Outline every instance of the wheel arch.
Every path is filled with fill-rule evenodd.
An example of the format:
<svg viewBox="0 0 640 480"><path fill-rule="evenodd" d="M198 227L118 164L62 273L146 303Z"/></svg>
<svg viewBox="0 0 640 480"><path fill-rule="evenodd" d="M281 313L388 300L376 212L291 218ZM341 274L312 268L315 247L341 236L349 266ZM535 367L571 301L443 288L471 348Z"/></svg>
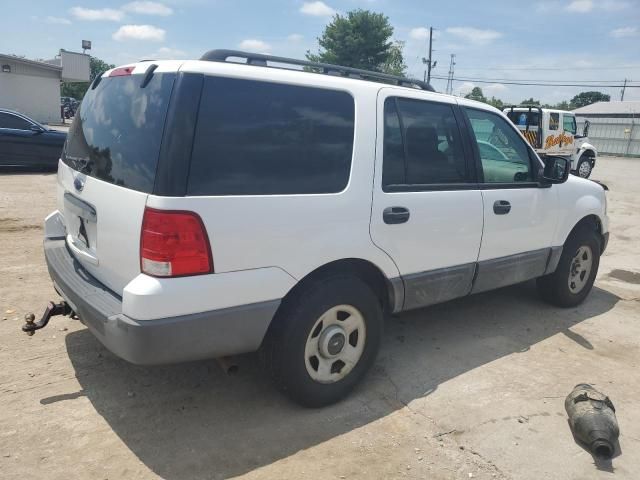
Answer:
<svg viewBox="0 0 640 480"><path fill-rule="evenodd" d="M580 161L585 155L592 160L592 165L594 166L596 162L597 156L597 151L593 145L589 144L583 144L580 150L580 156L578 157L578 161Z"/></svg>
<svg viewBox="0 0 640 480"><path fill-rule="evenodd" d="M564 240L563 245L573 235L580 229L585 228L595 231L598 235L601 241L601 247L604 243L603 232L603 228L602 221L598 215L594 214L589 214L580 219L566 236Z"/></svg>
<svg viewBox="0 0 640 480"><path fill-rule="evenodd" d="M344 258L327 263L313 270L303 277L285 296L284 301L290 296L296 294L313 283L319 280L330 276L343 274L355 276L369 285L380 300L384 310L394 312L401 310L404 299L404 287L401 278L389 279L380 268L370 261L360 258Z"/></svg>

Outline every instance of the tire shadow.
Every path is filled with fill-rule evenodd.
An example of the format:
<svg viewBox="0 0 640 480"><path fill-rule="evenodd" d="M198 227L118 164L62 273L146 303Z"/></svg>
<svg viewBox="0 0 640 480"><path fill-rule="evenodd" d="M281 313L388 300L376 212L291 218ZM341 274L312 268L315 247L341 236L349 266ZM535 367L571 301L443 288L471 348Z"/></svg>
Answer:
<svg viewBox="0 0 640 480"><path fill-rule="evenodd" d="M386 416L413 400L428 395L444 382L501 357L526 351L533 345L559 333L567 334L572 326L611 310L620 298L596 286L583 305L572 309L558 309L542 303L536 296L534 281L403 314L387 321L382 349L372 371L351 395L339 404L319 410L304 409L290 402L275 390L257 365L256 355L240 356L240 372L234 376L224 375L214 360L162 367L137 367L120 360L104 349L86 329L67 335L65 343L82 390L40 400L45 405L85 394L98 412L134 454L153 472L165 479L227 478L243 474L281 459ZM592 345L571 331L567 336L587 348Z"/></svg>

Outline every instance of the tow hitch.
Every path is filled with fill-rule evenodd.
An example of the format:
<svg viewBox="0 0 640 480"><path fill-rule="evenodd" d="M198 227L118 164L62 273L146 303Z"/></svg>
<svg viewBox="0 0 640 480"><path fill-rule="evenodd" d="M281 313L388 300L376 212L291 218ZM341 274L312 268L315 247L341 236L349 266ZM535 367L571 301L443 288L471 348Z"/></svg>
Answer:
<svg viewBox="0 0 640 480"><path fill-rule="evenodd" d="M25 315L25 323L22 327L22 330L30 336L34 335L36 330L43 329L48 323L52 316L61 315L65 316L70 315L74 312L71 307L64 301L57 304L51 301L48 303L42 318L37 322L35 322L35 315L31 313Z"/></svg>

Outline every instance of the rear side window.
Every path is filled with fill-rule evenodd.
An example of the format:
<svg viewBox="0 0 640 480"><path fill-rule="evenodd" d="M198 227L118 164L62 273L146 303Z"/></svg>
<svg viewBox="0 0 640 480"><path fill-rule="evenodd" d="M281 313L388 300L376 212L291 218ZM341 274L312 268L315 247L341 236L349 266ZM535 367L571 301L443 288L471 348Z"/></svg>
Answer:
<svg viewBox="0 0 640 480"><path fill-rule="evenodd" d="M559 122L559 114L557 113L550 113L549 122L549 130L558 130Z"/></svg>
<svg viewBox="0 0 640 480"><path fill-rule="evenodd" d="M383 190L393 190L393 185L418 185L464 183L467 181L467 171L460 133L451 105L396 97L390 97L385 100L383 167Z"/></svg>
<svg viewBox="0 0 640 480"><path fill-rule="evenodd" d="M257 195L334 193L342 191L348 183L353 149L354 127L354 100L348 93L323 89L209 76L205 78L194 142L187 190L189 195Z"/></svg>
<svg viewBox="0 0 640 480"><path fill-rule="evenodd" d="M176 73L155 73L145 88L139 88L143 75L120 76L102 79L95 89L87 91L69 133L62 159L69 166L88 175L110 183L148 193L152 193L167 109Z"/></svg>

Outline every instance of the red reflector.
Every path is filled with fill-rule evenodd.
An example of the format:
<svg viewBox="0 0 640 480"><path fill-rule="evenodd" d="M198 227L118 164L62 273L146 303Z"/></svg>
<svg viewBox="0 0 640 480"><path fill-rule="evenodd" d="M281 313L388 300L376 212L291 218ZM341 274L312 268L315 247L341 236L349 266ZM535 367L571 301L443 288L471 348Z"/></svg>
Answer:
<svg viewBox="0 0 640 480"><path fill-rule="evenodd" d="M141 236L141 271L152 276L167 277L184 276L213 273L213 264L209 241L205 227L200 217L195 212L158 210L147 207L144 213Z"/></svg>
<svg viewBox="0 0 640 480"><path fill-rule="evenodd" d="M129 66L127 67L122 67L114 69L109 75L109 77L124 76L131 75L135 67L133 66Z"/></svg>

